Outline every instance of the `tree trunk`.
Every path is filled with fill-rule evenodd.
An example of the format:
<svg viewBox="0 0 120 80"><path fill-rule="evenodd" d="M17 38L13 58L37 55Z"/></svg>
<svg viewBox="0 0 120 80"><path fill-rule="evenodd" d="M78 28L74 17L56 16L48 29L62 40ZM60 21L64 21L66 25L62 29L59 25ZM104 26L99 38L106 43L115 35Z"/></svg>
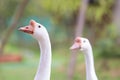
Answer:
<svg viewBox="0 0 120 80"><path fill-rule="evenodd" d="M116 0L116 2L115 7L113 13L114 11L113 16L113 22L116 28L118 34L120 31L120 0Z"/></svg>
<svg viewBox="0 0 120 80"><path fill-rule="evenodd" d="M1 56L4 52L5 45L7 44L8 40L15 29L19 21L23 14L24 10L27 5L27 2L28 4L29 0L23 0L20 4L16 9L15 14L14 12L13 18L11 24L6 31L6 32L3 37L1 43L0 50L0 54Z"/></svg>
<svg viewBox="0 0 120 80"><path fill-rule="evenodd" d="M75 32L75 37L80 36L82 36L82 32L84 27L85 19L85 15L88 4L88 1L90 0L82 0L82 4L80 8L79 9L78 19L77 22ZM68 80L73 80L73 79L75 68L77 57L77 53L76 52L72 52L71 54L70 63L69 61L68 71L67 76L68 74Z"/></svg>
<svg viewBox="0 0 120 80"><path fill-rule="evenodd" d="M115 26L117 35L116 34L117 38L116 44L119 46L120 44L120 9L119 11L120 7L120 0L116 0L116 3L113 13L114 11L113 16L113 22Z"/></svg>

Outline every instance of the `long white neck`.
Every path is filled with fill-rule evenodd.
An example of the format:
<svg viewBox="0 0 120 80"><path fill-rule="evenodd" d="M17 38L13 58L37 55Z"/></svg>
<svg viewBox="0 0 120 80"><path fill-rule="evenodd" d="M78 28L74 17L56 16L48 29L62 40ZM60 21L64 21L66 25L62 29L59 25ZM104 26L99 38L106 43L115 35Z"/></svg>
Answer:
<svg viewBox="0 0 120 80"><path fill-rule="evenodd" d="M47 37L46 37L43 39L37 42L39 42L41 52L39 65L37 71L36 75L34 79L35 80L50 80L51 66L51 60L52 56L51 51L51 46L49 38L48 34Z"/></svg>
<svg viewBox="0 0 120 80"><path fill-rule="evenodd" d="M91 46L90 46L88 50L86 52L85 50L85 55L86 69L86 80L98 80L96 75L94 65L94 61L93 54Z"/></svg>

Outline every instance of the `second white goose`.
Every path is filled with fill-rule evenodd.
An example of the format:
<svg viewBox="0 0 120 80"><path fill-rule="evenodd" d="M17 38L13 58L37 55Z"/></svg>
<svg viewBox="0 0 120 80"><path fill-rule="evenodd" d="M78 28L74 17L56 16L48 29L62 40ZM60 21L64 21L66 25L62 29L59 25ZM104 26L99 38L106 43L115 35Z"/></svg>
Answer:
<svg viewBox="0 0 120 80"><path fill-rule="evenodd" d="M88 39L79 37L77 37L74 42L74 43L70 49L72 50L76 50L80 49L80 51L82 51L84 53L86 65L86 80L98 80L97 76L95 72L94 63L93 55L92 48Z"/></svg>

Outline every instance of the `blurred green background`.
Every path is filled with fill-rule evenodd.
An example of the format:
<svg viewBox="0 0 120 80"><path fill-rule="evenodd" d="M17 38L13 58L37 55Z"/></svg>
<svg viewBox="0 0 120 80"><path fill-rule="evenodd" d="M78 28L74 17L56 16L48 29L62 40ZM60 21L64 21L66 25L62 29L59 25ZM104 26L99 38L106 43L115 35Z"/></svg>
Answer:
<svg viewBox="0 0 120 80"><path fill-rule="evenodd" d="M0 0L0 56L7 55L18 55L22 57L22 60L21 60L17 62L0 62L0 80L33 80L36 72L39 60L39 48L37 42L37 41L27 34L18 31L17 29L22 26L28 25L30 20L33 19L40 23L46 27L49 33L51 41L52 47L52 67L51 80L66 80L68 79L67 72L69 65L71 56L71 52L69 48L72 44L76 34L77 34L76 30L78 26L82 28L80 33L78 29L78 34L88 38L90 41L92 45L94 54L96 72L99 79L100 80L120 80L120 25L120 0L72 0L67 1L63 0ZM86 75L85 72L85 65L84 56L83 54L79 54L76 60L76 65L74 71L73 80L85 80ZM84 22L82 27L79 23L79 17ZM82 10L84 13L83 18L78 14L82 14ZM86 10L83 9L86 7ZM87 1L87 3L83 2Z"/></svg>

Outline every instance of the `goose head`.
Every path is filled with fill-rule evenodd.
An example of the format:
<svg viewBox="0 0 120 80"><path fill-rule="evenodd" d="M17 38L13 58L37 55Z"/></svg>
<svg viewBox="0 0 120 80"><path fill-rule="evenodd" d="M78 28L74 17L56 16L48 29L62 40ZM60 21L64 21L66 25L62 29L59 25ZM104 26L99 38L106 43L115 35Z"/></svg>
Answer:
<svg viewBox="0 0 120 80"><path fill-rule="evenodd" d="M32 35L35 39L39 40L46 37L47 34L48 36L46 28L42 25L38 23L34 20L30 20L29 25L22 27L19 28L19 30L28 34Z"/></svg>
<svg viewBox="0 0 120 80"><path fill-rule="evenodd" d="M88 39L87 38L77 37L76 37L74 41L74 43L70 48L71 50L75 50L86 51L90 48L90 43Z"/></svg>

